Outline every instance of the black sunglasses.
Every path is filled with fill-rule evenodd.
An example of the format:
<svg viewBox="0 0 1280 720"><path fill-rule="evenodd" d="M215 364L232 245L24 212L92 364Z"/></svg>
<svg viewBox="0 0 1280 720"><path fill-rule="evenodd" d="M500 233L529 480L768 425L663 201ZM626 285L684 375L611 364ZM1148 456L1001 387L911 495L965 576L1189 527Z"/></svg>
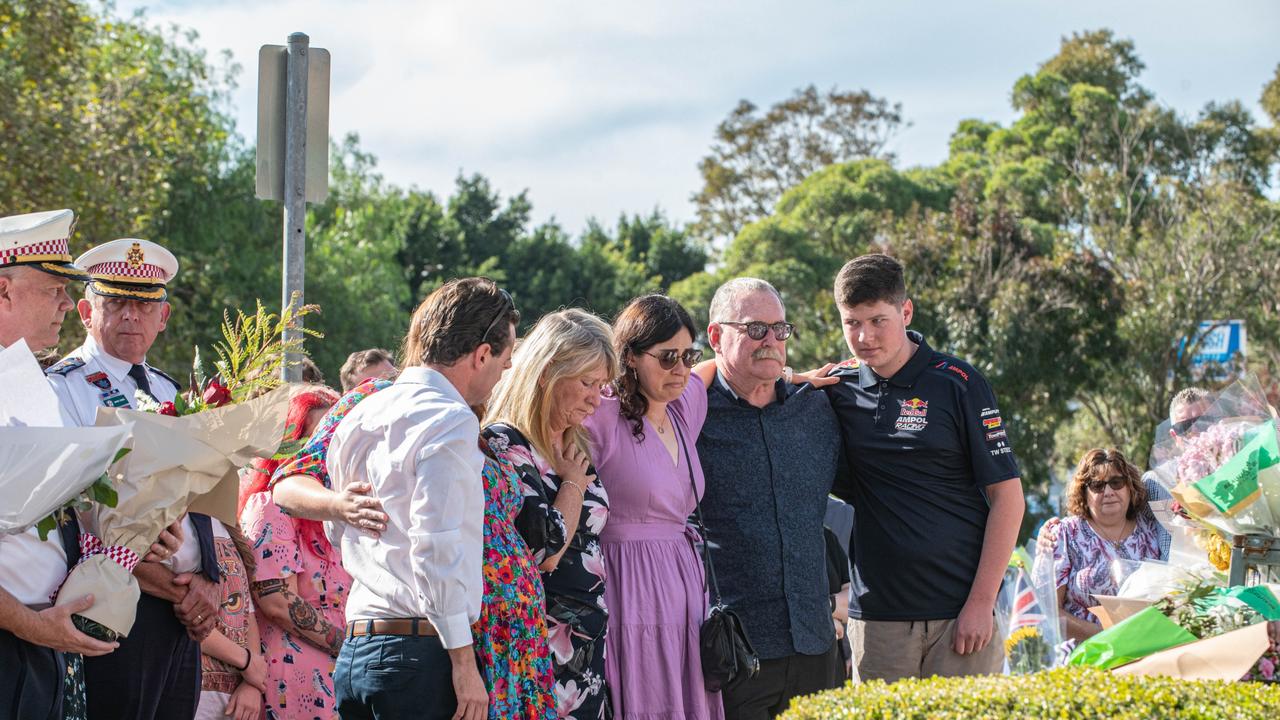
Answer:
<svg viewBox="0 0 1280 720"><path fill-rule="evenodd" d="M795 326L787 322L766 323L761 321L742 322L728 321L722 321L718 324L745 328L746 335L753 340L762 340L771 329L776 340L782 341L787 339L795 332Z"/></svg>
<svg viewBox="0 0 1280 720"><path fill-rule="evenodd" d="M663 350L656 353L641 350L640 354L648 355L655 358L662 369L667 370L674 368L677 362L682 362L686 368L693 368L701 359L703 353L702 349L690 348L682 352L674 349Z"/></svg>
<svg viewBox="0 0 1280 720"><path fill-rule="evenodd" d="M1196 416L1172 424L1170 430L1176 435L1182 436L1186 434L1189 430L1193 428L1200 418Z"/></svg>
<svg viewBox="0 0 1280 720"><path fill-rule="evenodd" d="M498 288L504 302L502 306L487 328L481 339L482 343L487 342L487 339L502 318L506 317L511 309L514 309L514 302L510 294L504 289Z"/></svg>
<svg viewBox="0 0 1280 720"><path fill-rule="evenodd" d="M1126 478L1117 476L1104 480L1087 481L1086 486L1089 491L1095 494L1101 494L1105 487L1109 487L1114 491L1118 491L1127 486L1129 481Z"/></svg>

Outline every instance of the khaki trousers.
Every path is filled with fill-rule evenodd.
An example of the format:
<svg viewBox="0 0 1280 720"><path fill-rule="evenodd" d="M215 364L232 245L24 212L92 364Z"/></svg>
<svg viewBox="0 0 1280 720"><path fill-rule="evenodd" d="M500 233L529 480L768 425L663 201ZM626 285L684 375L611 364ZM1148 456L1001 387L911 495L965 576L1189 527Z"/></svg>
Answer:
<svg viewBox="0 0 1280 720"><path fill-rule="evenodd" d="M850 621L859 625L862 637L861 649L855 646L854 657L858 676L861 681L881 679L891 683L902 678L940 676L945 677L1001 673L1004 659L1003 644L997 632L993 632L991 641L980 651L961 656L953 650L954 619L923 621Z"/></svg>

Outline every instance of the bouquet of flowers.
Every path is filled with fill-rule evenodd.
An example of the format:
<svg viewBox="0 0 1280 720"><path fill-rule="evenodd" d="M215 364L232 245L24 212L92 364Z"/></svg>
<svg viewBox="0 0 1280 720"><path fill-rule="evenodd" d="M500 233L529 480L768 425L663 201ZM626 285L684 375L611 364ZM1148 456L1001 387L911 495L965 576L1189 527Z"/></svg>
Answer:
<svg viewBox="0 0 1280 720"><path fill-rule="evenodd" d="M72 511L88 509L91 502L112 506L116 500L115 492L105 474L107 467L127 451L123 447L132 428L128 425L106 428L63 428L57 399L25 342L20 342L0 352L0 423L5 429L0 435L0 494L6 501L0 511L0 534L20 533L35 525L42 540L61 523L66 523Z"/></svg>
<svg viewBox="0 0 1280 720"><path fill-rule="evenodd" d="M1280 600L1265 586L1241 586L1226 588L1218 586L1213 580L1202 578L1185 584L1177 591L1155 605L1161 612L1199 639L1211 638L1269 621L1280 620ZM1276 672L1280 659L1276 646L1269 646L1240 680L1279 682Z"/></svg>
<svg viewBox="0 0 1280 720"><path fill-rule="evenodd" d="M1054 649L1059 641L1059 628L1055 590L1051 571L1037 572L1048 564L1042 563L1036 567L1025 549L1019 548L1012 557L997 599L996 609L997 621L1005 638L1005 652L1010 672L1014 674L1028 674L1054 666Z"/></svg>
<svg viewBox="0 0 1280 720"><path fill-rule="evenodd" d="M1156 469L1156 478L1171 493L1177 504L1177 510L1224 535L1258 534L1275 536L1280 529L1280 440L1272 413L1256 380L1249 377L1234 383L1219 394L1211 407L1196 420L1193 426L1177 434L1160 434L1152 456L1165 458ZM1200 541L1206 553L1221 565L1222 546L1206 537Z"/></svg>
<svg viewBox="0 0 1280 720"><path fill-rule="evenodd" d="M297 352L302 341L281 342L283 330L312 309L287 307L279 317L266 312L259 303L256 315L238 313L234 324L227 315L222 329L225 342L217 344L216 378L203 380L198 364L193 375L197 380L190 392L169 408L158 405L138 410L99 408L98 426L132 425L132 453L112 469L118 501L114 508L97 506L86 520L100 542L86 547L82 560L69 574L55 602L59 604L92 592L98 602L74 620L85 632L104 639L127 635L133 625L139 590L131 571L156 536L188 510L203 512L235 525L236 470L256 457L271 456L280 444L286 411L293 389L279 386L278 372L287 352Z"/></svg>

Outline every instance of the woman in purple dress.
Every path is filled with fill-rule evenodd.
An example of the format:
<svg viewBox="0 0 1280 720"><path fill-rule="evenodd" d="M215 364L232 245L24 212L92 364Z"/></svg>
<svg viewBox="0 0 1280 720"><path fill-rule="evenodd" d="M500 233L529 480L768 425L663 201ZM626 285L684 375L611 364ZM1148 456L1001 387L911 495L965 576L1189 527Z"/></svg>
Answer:
<svg viewBox="0 0 1280 720"><path fill-rule="evenodd" d="M600 536L606 571L605 599L609 614L605 671L617 717L650 720L720 720L724 716L720 694L706 691L701 671L698 638L707 610L703 568L694 544L697 536L686 522L704 488L695 443L707 413L706 385L690 371L702 354L692 346L696 330L688 313L671 298L651 294L632 301L614 323L614 343L622 372L611 393L583 423L591 437L592 459L610 499L610 518Z"/></svg>

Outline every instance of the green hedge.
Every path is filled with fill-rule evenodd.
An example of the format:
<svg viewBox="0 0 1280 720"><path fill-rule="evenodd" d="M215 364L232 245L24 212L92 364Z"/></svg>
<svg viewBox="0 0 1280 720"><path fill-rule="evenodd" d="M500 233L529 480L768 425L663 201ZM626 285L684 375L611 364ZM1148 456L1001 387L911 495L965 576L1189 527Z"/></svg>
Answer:
<svg viewBox="0 0 1280 720"><path fill-rule="evenodd" d="M890 685L878 680L797 699L781 718L785 720L895 719L960 720L1018 718L1060 718L1064 720L1175 718L1179 720L1222 719L1239 720L1277 720L1280 716L1280 685L1237 682L1193 682L1164 678L1122 677L1090 668L1064 668L1032 675L912 679Z"/></svg>

